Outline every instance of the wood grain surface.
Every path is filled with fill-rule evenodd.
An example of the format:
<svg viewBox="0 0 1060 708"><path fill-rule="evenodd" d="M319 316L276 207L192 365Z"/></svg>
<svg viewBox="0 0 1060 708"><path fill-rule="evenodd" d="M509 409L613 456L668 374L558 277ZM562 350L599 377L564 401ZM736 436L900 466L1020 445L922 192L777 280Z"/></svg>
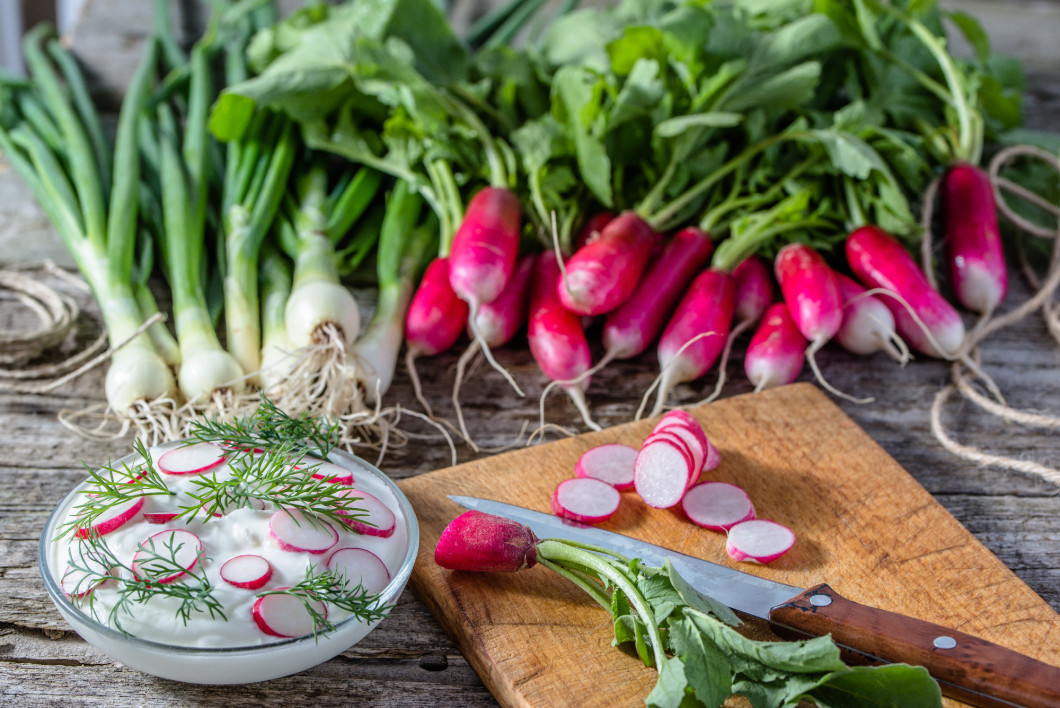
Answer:
<svg viewBox="0 0 1060 708"><path fill-rule="evenodd" d="M794 528L798 542L784 557L767 566L739 564L726 557L723 536L692 525L678 511L650 509L632 492L624 493L619 512L602 527L801 588L828 581L848 599L958 629L1060 667L1060 616L982 545L919 484L814 386L800 384L734 398L692 410L722 455L722 464L705 478L741 485L749 493L759 515ZM540 567L512 575L447 571L433 563L433 550L444 526L463 510L445 495L462 494L499 500L546 512L554 486L572 475L578 457L594 445L618 441L638 447L651 429L652 421L641 421L404 480L400 485L415 507L421 530L420 553L411 581L415 593L431 610L503 705L534 707L577 704L584 706L632 706L641 704L655 682L655 672L612 648L608 616L574 585Z"/></svg>

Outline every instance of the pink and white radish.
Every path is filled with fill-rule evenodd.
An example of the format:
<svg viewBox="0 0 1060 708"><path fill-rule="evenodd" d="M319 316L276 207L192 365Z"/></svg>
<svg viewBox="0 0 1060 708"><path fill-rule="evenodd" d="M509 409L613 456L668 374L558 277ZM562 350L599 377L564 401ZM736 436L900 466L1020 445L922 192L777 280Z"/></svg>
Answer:
<svg viewBox="0 0 1060 708"><path fill-rule="evenodd" d="M692 522L707 529L722 532L726 531L736 524L756 518L752 501L741 487L727 483L706 481L695 485L687 490L681 502L683 511Z"/></svg>
<svg viewBox="0 0 1060 708"><path fill-rule="evenodd" d="M999 228L993 188L989 174L971 163L958 163L949 168L942 181L941 198L944 216L945 240L951 285L959 303L971 310L986 315L994 312L1006 295L1008 284L1006 263Z"/></svg>
<svg viewBox="0 0 1060 708"><path fill-rule="evenodd" d="M730 330L735 303L734 281L731 275L723 271L711 268L704 271L694 279L667 324L658 345L658 355L661 371L657 380L659 392L651 416L660 414L671 389L679 383L694 380L705 374L715 362L723 349Z"/></svg>
<svg viewBox="0 0 1060 708"><path fill-rule="evenodd" d="M689 475L689 487L697 481L705 461L705 451L691 433L683 430L676 425L665 429L651 433L644 441L642 446L651 444L657 441L662 440L669 442L682 450L690 460Z"/></svg>
<svg viewBox="0 0 1060 708"><path fill-rule="evenodd" d="M619 490L629 489L633 487L634 472L634 464L638 453L637 449L627 445L615 443L610 443L594 447L582 454L575 466L576 477L592 478L598 479L607 483Z"/></svg>
<svg viewBox="0 0 1060 708"><path fill-rule="evenodd" d="M358 513L345 522L355 532L370 536L388 538L393 534L396 527L396 516L388 506L376 497L363 491L355 489L350 489L342 492L339 496L347 497L352 508L360 511L339 511L343 516Z"/></svg>
<svg viewBox="0 0 1060 708"><path fill-rule="evenodd" d="M321 519L309 519L300 509L279 510L270 517L269 524L270 535L282 550L293 552L305 552L318 555L330 550L338 541L338 533L331 525Z"/></svg>
<svg viewBox="0 0 1060 708"><path fill-rule="evenodd" d="M770 388L794 382L802 370L807 342L795 324L786 305L781 302L769 306L750 342L744 359L745 373L757 392Z"/></svg>
<svg viewBox="0 0 1060 708"><path fill-rule="evenodd" d="M154 534L139 544L139 548L134 555L131 566L133 574L139 578L163 584L173 582L195 568L203 555L203 546L198 536L191 532L180 529L167 529ZM174 564L182 569L178 570L173 569Z"/></svg>
<svg viewBox="0 0 1060 708"><path fill-rule="evenodd" d="M768 563L776 560L785 554L794 545L796 538L794 532L789 528L773 521L758 519L753 519L736 524L727 530L726 551L730 557L737 561Z"/></svg>
<svg viewBox="0 0 1060 708"><path fill-rule="evenodd" d="M82 567L76 567L68 566L64 571L60 583L64 593L74 599L84 599L97 589L109 581L112 577L112 570L102 566L97 557L89 557L83 556L77 560Z"/></svg>
<svg viewBox="0 0 1060 708"><path fill-rule="evenodd" d="M107 508L105 512L95 518L87 527L79 526L74 534L80 538L87 538L92 535L102 536L110 533L120 528L138 515L141 511L145 502L145 497L139 496Z"/></svg>
<svg viewBox="0 0 1060 708"><path fill-rule="evenodd" d="M536 546L538 539L529 528L513 520L472 510L459 515L443 530L435 549L435 562L441 567L453 570L465 570L487 572L514 572L534 566L536 562Z"/></svg>
<svg viewBox="0 0 1060 708"><path fill-rule="evenodd" d="M845 245L846 256L851 269L861 283L870 288L879 288L889 292L882 299L894 316L898 332L909 345L926 355L943 358L954 358L960 353L965 337L965 327L957 311L933 288L908 252L895 238L878 227L869 225L857 229L848 236Z"/></svg>
<svg viewBox="0 0 1060 708"><path fill-rule="evenodd" d="M463 219L454 236L450 253L449 280L453 292L470 306L473 313L483 304L491 302L499 296L511 277L516 261L520 236L520 207L518 199L510 190L498 187L486 187L475 194L469 202Z"/></svg>
<svg viewBox="0 0 1060 708"><path fill-rule="evenodd" d="M348 591L360 586L366 595L376 595L386 588L390 581L390 574L386 566L377 555L365 549L353 547L346 547L335 550L328 560L326 565L328 570L346 579Z"/></svg>
<svg viewBox="0 0 1060 708"><path fill-rule="evenodd" d="M222 448L210 442L199 442L193 444L181 446L168 451L159 457L157 464L158 470L171 475L201 474L219 466L226 460Z"/></svg>
<svg viewBox="0 0 1060 708"><path fill-rule="evenodd" d="M580 316L564 307L557 296L557 285L560 279L560 270L553 254L545 252L537 257L532 284L527 336L531 353L545 375L566 391L589 427L598 431L599 427L592 419L584 396L590 382L591 356Z"/></svg>
<svg viewBox="0 0 1060 708"><path fill-rule="evenodd" d="M836 274L843 303L843 322L835 337L838 343L852 353L867 355L882 350L901 364L907 363L910 357L907 345L897 334L895 321L891 312L883 302L852 279L842 274Z"/></svg>
<svg viewBox="0 0 1060 708"><path fill-rule="evenodd" d="M301 598L286 594L267 594L257 598L252 607L252 616L259 629L267 635L284 638L298 637L313 633L315 629L314 617L306 608ZM327 617L327 608L323 602L311 601L310 603L318 615ZM276 591L290 589L281 586Z"/></svg>
<svg viewBox="0 0 1060 708"><path fill-rule="evenodd" d="M328 483L346 485L354 485L354 480L353 473L349 469L333 463L325 461L314 462L311 468L311 478L323 480Z"/></svg>
<svg viewBox="0 0 1060 708"><path fill-rule="evenodd" d="M651 226L634 212L623 212L608 223L597 238L574 253L567 262L564 277L556 282L557 297L565 308L580 315L600 315L615 309L630 297L656 246L658 238Z"/></svg>
<svg viewBox="0 0 1060 708"><path fill-rule="evenodd" d="M616 217L612 211L603 211L595 214L587 220L578 233L572 245L572 251L576 252L585 246L597 240L605 226Z"/></svg>
<svg viewBox="0 0 1060 708"><path fill-rule="evenodd" d="M147 523L154 524L166 524L176 519L181 515L177 512L143 512L143 518Z"/></svg>
<svg viewBox="0 0 1060 708"><path fill-rule="evenodd" d="M720 454L707 436L700 422L684 410L676 409L664 415L656 425L652 432L667 431L678 433L680 437L687 438L689 434L695 439L702 451L703 464L699 471L705 472L713 470L720 464L721 458Z"/></svg>
<svg viewBox="0 0 1060 708"><path fill-rule="evenodd" d="M586 524L595 524L608 520L617 510L621 500L621 495L615 487L601 480L589 477L578 477L565 480L557 486L550 500L550 507L555 516Z"/></svg>
<svg viewBox="0 0 1060 708"><path fill-rule="evenodd" d="M693 278L709 261L713 248L710 236L699 228L691 227L681 230L664 246L659 256L651 262L630 296L622 305L608 314L602 332L606 360L632 358L644 352L660 333L673 309Z"/></svg>
<svg viewBox="0 0 1060 708"><path fill-rule="evenodd" d="M698 473L689 454L675 443L663 439L659 439L642 447L635 462L634 483L637 493L647 505L656 508L669 508L678 504L689 486L693 475Z"/></svg>
<svg viewBox="0 0 1060 708"><path fill-rule="evenodd" d="M233 586L245 589L255 590L264 586L272 578L273 570L267 559L262 556L254 554L242 554L229 559L221 567L219 573L223 580Z"/></svg>

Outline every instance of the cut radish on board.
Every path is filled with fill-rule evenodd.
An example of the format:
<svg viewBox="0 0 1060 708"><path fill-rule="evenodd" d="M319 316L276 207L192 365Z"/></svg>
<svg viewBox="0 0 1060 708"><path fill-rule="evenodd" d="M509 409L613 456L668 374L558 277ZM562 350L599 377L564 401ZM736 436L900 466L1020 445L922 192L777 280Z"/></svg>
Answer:
<svg viewBox="0 0 1060 708"><path fill-rule="evenodd" d="M635 463L634 482L636 490L646 504L655 508L669 508L677 504L683 497L693 473L693 463L691 457L675 444L663 438L642 446Z"/></svg>
<svg viewBox="0 0 1060 708"><path fill-rule="evenodd" d="M676 408L662 417L653 430L655 432L683 430L693 435L698 441L704 450L703 461L700 471L705 472L715 469L720 462L720 455L708 438L699 421L685 411Z"/></svg>
<svg viewBox="0 0 1060 708"><path fill-rule="evenodd" d="M697 479L706 462L706 456L705 437L697 436L684 425L674 423L658 429L649 436L645 443L655 439L674 438L681 442L692 459L693 483Z"/></svg>
<svg viewBox="0 0 1060 708"><path fill-rule="evenodd" d="M360 585L366 594L373 595L377 594L387 587L390 581L390 575L385 565L378 556L368 550L352 547L337 549L326 562L328 570L345 577L347 581L347 590L351 590Z"/></svg>
<svg viewBox="0 0 1060 708"><path fill-rule="evenodd" d="M157 466L162 472L172 475L199 474L221 465L225 459L222 449L212 443L206 442L202 442L176 448L165 453L158 459Z"/></svg>
<svg viewBox="0 0 1060 708"><path fill-rule="evenodd" d="M551 500L551 511L559 517L587 524L601 523L614 514L620 504L621 496L618 490L604 481L589 477L579 477L562 481L553 493Z"/></svg>
<svg viewBox="0 0 1060 708"><path fill-rule="evenodd" d="M183 576L186 572L195 568L203 552L202 543L198 536L188 531L179 529L168 529L154 534L140 544L139 549L134 555L131 568L135 576L163 584L171 582ZM182 569L175 568L174 564Z"/></svg>
<svg viewBox="0 0 1060 708"><path fill-rule="evenodd" d="M619 490L629 489L633 487L634 466L638 451L631 446L620 444L605 444L590 449L583 454L575 465L576 477L593 478L598 479L607 483Z"/></svg>
<svg viewBox="0 0 1060 708"><path fill-rule="evenodd" d="M346 485L354 485L354 478L352 472L346 468L330 462L322 461L324 462L315 463L312 468L312 478L325 480L325 482Z"/></svg>
<svg viewBox="0 0 1060 708"><path fill-rule="evenodd" d="M354 509L358 509L365 513L350 519L347 524L354 532L366 535L386 538L393 534L396 526L396 517L390 508L376 497L360 490L352 489L343 491L339 496L351 497L350 506ZM341 510L339 514L347 515Z"/></svg>
<svg viewBox="0 0 1060 708"><path fill-rule="evenodd" d="M310 519L298 510L279 510L270 517L269 526L270 533L282 550L296 552L307 552L313 554L322 554L334 546L338 541L338 535L334 528L321 519Z"/></svg>
<svg viewBox="0 0 1060 708"><path fill-rule="evenodd" d="M763 563L772 562L786 553L795 542L795 534L791 529L781 524L767 520L756 519L739 523L729 528L725 551L735 560Z"/></svg>
<svg viewBox="0 0 1060 708"><path fill-rule="evenodd" d="M80 538L87 538L91 535L103 536L116 530L135 517L143 507L145 498L141 496L115 505L96 518L88 528L83 527L77 528L76 535Z"/></svg>
<svg viewBox="0 0 1060 708"><path fill-rule="evenodd" d="M252 608L253 619L261 631L271 636L288 638L306 635L314 632L315 626L313 617L306 608L301 598L292 595L280 594L269 594L258 598ZM312 606L319 615L326 617L327 613L326 606L321 602L311 602ZM284 590L289 588L277 588L277 590Z"/></svg>
<svg viewBox="0 0 1060 708"><path fill-rule="evenodd" d="M751 500L743 489L737 486L722 482L704 482L689 488L682 500L682 508L689 519L698 525L716 531L726 531L735 524L755 518L755 513Z"/></svg>
<svg viewBox="0 0 1060 708"><path fill-rule="evenodd" d="M230 559L222 565L219 572L222 579L236 587L253 590L263 587L272 576L272 568L268 561L262 556L253 554L243 554Z"/></svg>

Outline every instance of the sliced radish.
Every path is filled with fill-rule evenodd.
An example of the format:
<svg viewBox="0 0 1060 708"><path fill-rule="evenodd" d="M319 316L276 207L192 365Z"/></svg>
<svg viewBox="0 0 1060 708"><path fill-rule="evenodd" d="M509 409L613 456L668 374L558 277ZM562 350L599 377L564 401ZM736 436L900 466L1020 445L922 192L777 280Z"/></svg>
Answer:
<svg viewBox="0 0 1060 708"><path fill-rule="evenodd" d="M718 467L721 461L721 454L713 444L707 438L707 446L705 459L704 463L703 472L708 472Z"/></svg>
<svg viewBox="0 0 1060 708"><path fill-rule="evenodd" d="M140 549L134 554L131 568L136 577L141 577L164 584L176 580L195 567L201 558L203 550L201 541L198 536L188 531L179 529L168 529L154 534L140 544ZM172 560L184 570L173 572L168 563L164 569L159 567L158 555ZM164 575L158 577L160 569Z"/></svg>
<svg viewBox="0 0 1060 708"><path fill-rule="evenodd" d="M382 560L375 554L368 550L354 547L347 547L336 550L327 561L328 570L344 576L348 582L347 588L351 590L360 585L367 594L372 595L377 594L387 587L390 581L390 574Z"/></svg>
<svg viewBox="0 0 1060 708"><path fill-rule="evenodd" d="M729 528L726 546L727 554L735 560L762 563L770 563L783 555L795 544L795 534L791 529L781 524L769 520L755 519L739 523Z"/></svg>
<svg viewBox="0 0 1060 708"><path fill-rule="evenodd" d="M179 517L181 514L174 512L145 512L143 515L144 520L148 523L155 524L165 524Z"/></svg>
<svg viewBox="0 0 1060 708"><path fill-rule="evenodd" d="M630 446L616 443L601 445L590 449L583 454L576 464L575 472L578 477L583 477L599 479L620 490L633 488L634 465L638 451Z"/></svg>
<svg viewBox="0 0 1060 708"><path fill-rule="evenodd" d="M704 459L701 471L707 472L716 468L720 462L721 458L717 450L710 441L698 420L683 410L676 409L667 413L655 427L655 431L670 430L671 426L683 426L685 430L692 433L699 441L704 450Z"/></svg>
<svg viewBox="0 0 1060 708"><path fill-rule="evenodd" d="M212 443L206 442L202 442L176 448L165 453L158 459L157 466L162 472L172 475L199 474L221 465L225 460L222 449Z"/></svg>
<svg viewBox="0 0 1060 708"><path fill-rule="evenodd" d="M692 458L693 466L693 479L697 479L706 462L706 455L705 436L696 434L686 426L680 423L672 423L662 427L653 432L649 439L654 439L661 435L675 437L683 443Z"/></svg>
<svg viewBox="0 0 1060 708"><path fill-rule="evenodd" d="M672 442L660 439L642 447L635 462L634 482L636 490L646 504L656 508L670 508L679 502L687 489L692 473L692 459Z"/></svg>
<svg viewBox="0 0 1060 708"><path fill-rule="evenodd" d="M84 599L99 587L111 579L109 570L102 568L96 560L82 557L80 562L98 568L100 572L88 572L84 569L67 566L61 579L61 587L67 596L76 599Z"/></svg>
<svg viewBox="0 0 1060 708"><path fill-rule="evenodd" d="M557 516L582 523L593 524L605 521L617 511L622 497L616 488L603 481L589 477L578 477L563 481L558 486L551 497L551 510Z"/></svg>
<svg viewBox="0 0 1060 708"><path fill-rule="evenodd" d="M354 532L366 535L387 538L393 534L396 526L396 518L392 510L384 503L374 496L363 491L355 489L343 490L340 496L351 498L350 506L365 513L349 520L347 524ZM345 515L345 511L339 513Z"/></svg>
<svg viewBox="0 0 1060 708"><path fill-rule="evenodd" d="M323 461L315 464L311 474L312 478L325 480L326 482L347 485L354 485L354 478L352 472L346 468L330 462Z"/></svg>
<svg viewBox="0 0 1060 708"><path fill-rule="evenodd" d="M298 510L279 510L270 517L269 526L270 533L282 550L296 552L307 552L313 554L321 554L332 548L338 541L338 534L332 526L320 519L310 519Z"/></svg>
<svg viewBox="0 0 1060 708"><path fill-rule="evenodd" d="M143 507L145 498L141 496L115 505L94 520L88 528L77 528L76 535L81 538L86 538L93 534L103 536L116 530L135 517Z"/></svg>
<svg viewBox="0 0 1060 708"><path fill-rule="evenodd" d="M273 570L267 559L259 555L249 554L243 554L229 559L221 567L219 572L222 579L236 587L253 590L258 589L265 585L271 577Z"/></svg>
<svg viewBox="0 0 1060 708"><path fill-rule="evenodd" d="M689 488L682 500L682 508L689 519L698 525L716 531L726 531L735 524L755 518L755 512L750 499L744 490L736 485L720 482L704 482Z"/></svg>
<svg viewBox="0 0 1060 708"><path fill-rule="evenodd" d="M261 631L271 636L286 638L302 636L312 633L315 627L313 617L307 609L300 598L284 594L270 594L259 597L252 606L252 617ZM313 602L314 609L325 618L327 614L326 606L321 602ZM277 590L283 590L288 588L277 588Z"/></svg>

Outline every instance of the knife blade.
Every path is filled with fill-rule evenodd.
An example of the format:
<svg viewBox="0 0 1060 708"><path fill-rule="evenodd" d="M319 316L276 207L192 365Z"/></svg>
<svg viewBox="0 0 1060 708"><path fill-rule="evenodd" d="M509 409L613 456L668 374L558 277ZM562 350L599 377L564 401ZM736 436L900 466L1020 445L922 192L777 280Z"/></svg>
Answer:
<svg viewBox="0 0 1060 708"><path fill-rule="evenodd" d="M805 590L690 556L625 535L502 502L452 494L449 498L463 507L509 518L529 527L538 538L565 539L602 547L658 567L668 558L680 575L698 590L739 611L767 620L779 635L802 638L830 634L849 663L906 663L924 666L938 682L944 694L982 708L1006 707L1053 708L1060 706L1060 669L971 635L891 611L870 607L847 599L824 583Z"/></svg>

